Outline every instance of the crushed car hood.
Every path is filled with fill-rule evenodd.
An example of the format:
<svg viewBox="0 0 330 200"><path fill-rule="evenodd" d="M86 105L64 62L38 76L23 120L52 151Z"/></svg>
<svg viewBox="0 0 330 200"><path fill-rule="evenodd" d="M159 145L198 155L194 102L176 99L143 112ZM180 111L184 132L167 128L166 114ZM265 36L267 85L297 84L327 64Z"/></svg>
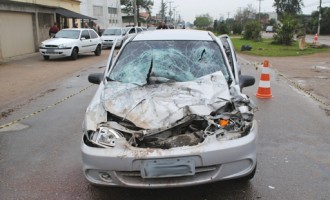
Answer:
<svg viewBox="0 0 330 200"><path fill-rule="evenodd" d="M113 114L128 120L135 124L138 127L145 129L155 129L169 127L185 117L191 115L205 116L222 107L230 100L230 94L227 82L222 73L221 72L218 72L199 78L193 81L155 84L140 86L133 84L111 81L107 83L101 95L101 102L106 110Z"/></svg>

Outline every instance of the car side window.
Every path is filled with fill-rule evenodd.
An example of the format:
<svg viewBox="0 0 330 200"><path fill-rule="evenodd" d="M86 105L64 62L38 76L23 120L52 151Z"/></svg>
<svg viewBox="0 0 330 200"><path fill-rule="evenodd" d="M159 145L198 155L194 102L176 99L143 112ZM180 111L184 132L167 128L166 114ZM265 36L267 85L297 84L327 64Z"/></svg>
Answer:
<svg viewBox="0 0 330 200"><path fill-rule="evenodd" d="M90 39L90 35L88 31L89 30L83 30L82 33L81 38L84 37L86 39Z"/></svg>
<svg viewBox="0 0 330 200"><path fill-rule="evenodd" d="M128 34L132 34L136 33L135 28L132 28L130 29Z"/></svg>
<svg viewBox="0 0 330 200"><path fill-rule="evenodd" d="M138 33L143 31L143 29L139 28L137 28L137 31Z"/></svg>
<svg viewBox="0 0 330 200"><path fill-rule="evenodd" d="M93 30L89 30L90 34L92 39L94 39L98 37L98 34Z"/></svg>
<svg viewBox="0 0 330 200"><path fill-rule="evenodd" d="M231 65L232 69L234 68L234 61L232 57L232 51L230 47L229 43L226 38L221 38L221 42L223 43L224 51L225 49L226 56L228 60L230 65Z"/></svg>

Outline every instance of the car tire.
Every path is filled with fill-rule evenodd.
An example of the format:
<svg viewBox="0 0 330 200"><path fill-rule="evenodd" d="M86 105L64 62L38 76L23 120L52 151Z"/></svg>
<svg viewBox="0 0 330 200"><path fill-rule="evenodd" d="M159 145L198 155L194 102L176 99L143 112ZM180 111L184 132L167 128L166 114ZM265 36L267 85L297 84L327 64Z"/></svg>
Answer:
<svg viewBox="0 0 330 200"><path fill-rule="evenodd" d="M50 56L47 56L45 55L43 56L44 60L49 60Z"/></svg>
<svg viewBox="0 0 330 200"><path fill-rule="evenodd" d="M94 53L96 56L100 56L101 54L102 48L101 50L101 45L98 45L95 50Z"/></svg>
<svg viewBox="0 0 330 200"><path fill-rule="evenodd" d="M73 49L71 55L71 59L74 60L76 60L78 57L78 48L76 47L74 48Z"/></svg>

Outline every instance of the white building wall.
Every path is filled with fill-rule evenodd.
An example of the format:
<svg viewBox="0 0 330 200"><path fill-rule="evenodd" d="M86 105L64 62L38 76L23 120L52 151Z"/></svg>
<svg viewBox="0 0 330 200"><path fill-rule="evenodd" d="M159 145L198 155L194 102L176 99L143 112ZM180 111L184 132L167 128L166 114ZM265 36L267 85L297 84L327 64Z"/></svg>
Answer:
<svg viewBox="0 0 330 200"><path fill-rule="evenodd" d="M80 9L82 14L96 18L95 22L99 25L101 29L105 29L105 28L117 26L122 27L122 22L121 7L120 0L81 0ZM109 7L114 9L110 9L111 11L116 10L116 13L109 13Z"/></svg>

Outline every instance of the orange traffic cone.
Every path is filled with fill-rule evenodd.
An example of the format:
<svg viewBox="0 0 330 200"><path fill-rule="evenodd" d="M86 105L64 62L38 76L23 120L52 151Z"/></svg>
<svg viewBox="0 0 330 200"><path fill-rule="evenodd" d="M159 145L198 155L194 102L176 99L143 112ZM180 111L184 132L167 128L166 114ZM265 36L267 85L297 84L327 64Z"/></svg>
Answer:
<svg viewBox="0 0 330 200"><path fill-rule="evenodd" d="M270 61L266 60L264 62L261 76L257 93L256 92L256 97L261 98L272 98L271 90L270 85L270 81L269 66L269 62Z"/></svg>

